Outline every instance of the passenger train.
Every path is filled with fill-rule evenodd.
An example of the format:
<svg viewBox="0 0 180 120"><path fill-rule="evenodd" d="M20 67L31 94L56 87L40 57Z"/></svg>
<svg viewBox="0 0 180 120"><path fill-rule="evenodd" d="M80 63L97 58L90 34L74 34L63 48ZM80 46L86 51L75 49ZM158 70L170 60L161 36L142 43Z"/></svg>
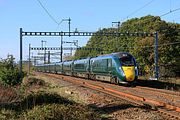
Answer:
<svg viewBox="0 0 180 120"><path fill-rule="evenodd" d="M44 64L36 65L35 68L37 71L42 72L54 73L59 74L68 75L76 77L80 77L95 80L106 81L117 84L130 84L135 83L138 78L138 71L136 61L134 57L130 54L126 52L120 52L116 53L112 53L107 55L103 55L95 57L91 57L83 59L74 60L48 64Z"/></svg>

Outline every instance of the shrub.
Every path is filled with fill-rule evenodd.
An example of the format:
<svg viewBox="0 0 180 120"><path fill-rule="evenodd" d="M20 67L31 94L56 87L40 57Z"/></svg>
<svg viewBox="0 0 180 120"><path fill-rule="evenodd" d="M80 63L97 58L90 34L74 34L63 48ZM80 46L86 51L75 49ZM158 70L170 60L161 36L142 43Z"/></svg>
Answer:
<svg viewBox="0 0 180 120"><path fill-rule="evenodd" d="M2 59L0 62L0 81L1 81L6 84L11 85L16 85L22 82L22 79L24 75L24 72L22 76L19 75L19 70L17 66L14 61L14 59L12 55L8 55L6 59Z"/></svg>
<svg viewBox="0 0 180 120"><path fill-rule="evenodd" d="M45 80L44 82L43 80L32 77L30 77L25 81L25 85L30 86L34 85L45 86L46 82L45 84Z"/></svg>

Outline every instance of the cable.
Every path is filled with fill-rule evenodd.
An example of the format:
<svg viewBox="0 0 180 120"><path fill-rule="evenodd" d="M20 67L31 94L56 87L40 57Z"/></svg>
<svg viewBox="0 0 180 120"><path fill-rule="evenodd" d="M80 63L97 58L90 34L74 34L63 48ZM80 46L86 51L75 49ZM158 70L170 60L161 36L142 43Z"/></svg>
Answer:
<svg viewBox="0 0 180 120"><path fill-rule="evenodd" d="M155 45L151 45L153 46L139 46L129 47L131 46L123 47L119 47L122 48L148 48L155 47ZM172 43L162 44L158 45L158 47L164 46L173 45L180 44L180 42L176 42Z"/></svg>
<svg viewBox="0 0 180 120"><path fill-rule="evenodd" d="M136 13L150 4L155 0L151 0L151 1L147 3L133 12L128 15L127 17L122 20L123 21Z"/></svg>
<svg viewBox="0 0 180 120"><path fill-rule="evenodd" d="M65 19L63 19L58 23L57 24L57 28L55 29L59 29L58 28L63 21L65 21Z"/></svg>
<svg viewBox="0 0 180 120"><path fill-rule="evenodd" d="M160 17L165 16L174 12L180 10L180 8L176 8L178 9L171 10L168 12L161 15L160 16Z"/></svg>
<svg viewBox="0 0 180 120"><path fill-rule="evenodd" d="M37 0L40 5L48 15L58 26L59 24L56 20L50 13L43 5L40 0Z"/></svg>
<svg viewBox="0 0 180 120"><path fill-rule="evenodd" d="M173 10L171 8L172 5L171 4L172 4L170 0L170 10L170 11L159 16L162 17L172 13L180 10L180 8L177 8ZM142 7L136 10L127 16L127 18L130 16L134 14L140 10L144 8L153 2L155 0L152 0L146 4ZM126 18L125 18L121 21L124 21ZM154 19L153 17L152 20ZM177 18L176 17L176 19L177 19ZM179 18L178 17L178 19L179 19Z"/></svg>

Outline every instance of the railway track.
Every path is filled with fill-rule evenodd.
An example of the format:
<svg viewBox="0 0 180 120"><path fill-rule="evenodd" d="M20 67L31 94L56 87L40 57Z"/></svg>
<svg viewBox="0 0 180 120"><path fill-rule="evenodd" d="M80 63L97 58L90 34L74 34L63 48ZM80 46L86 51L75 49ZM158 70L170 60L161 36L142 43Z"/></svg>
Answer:
<svg viewBox="0 0 180 120"><path fill-rule="evenodd" d="M152 88L146 87L137 86L135 87L143 90L153 91L163 94L161 93L166 94L174 95L179 96L180 96L180 92L168 91L164 91L166 90Z"/></svg>
<svg viewBox="0 0 180 120"><path fill-rule="evenodd" d="M148 97L143 96L138 93L137 94L133 94L129 92L123 91L123 92L118 90L118 89L123 86L112 85L114 84L108 84L100 82L99 81L97 86L97 81L83 80L85 79L80 78L76 78L68 76L59 75L51 74L44 74L46 75L57 78L63 80L79 85L89 88L94 90L99 91L112 96L122 99L124 99L137 104L139 105L143 105L153 109L160 113L168 116L174 119L178 119L180 120L180 106L175 105L168 102L165 102L158 99L152 99ZM160 91L162 90L157 90L156 92L156 89L143 87L138 86L137 88L128 88L138 91L144 91L145 93L158 94L163 95L161 94L172 95L176 95L178 100L179 94L168 91L164 92ZM127 89L127 87L126 87L122 89ZM172 99L172 96L171 97Z"/></svg>

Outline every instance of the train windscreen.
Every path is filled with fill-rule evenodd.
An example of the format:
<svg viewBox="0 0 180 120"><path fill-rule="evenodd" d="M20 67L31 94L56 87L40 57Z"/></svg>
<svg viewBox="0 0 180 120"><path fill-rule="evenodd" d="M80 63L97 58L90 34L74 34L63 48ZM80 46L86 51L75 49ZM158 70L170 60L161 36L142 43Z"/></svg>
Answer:
<svg viewBox="0 0 180 120"><path fill-rule="evenodd" d="M135 64L134 60L132 56L124 56L120 58L119 58L122 66L134 66Z"/></svg>

